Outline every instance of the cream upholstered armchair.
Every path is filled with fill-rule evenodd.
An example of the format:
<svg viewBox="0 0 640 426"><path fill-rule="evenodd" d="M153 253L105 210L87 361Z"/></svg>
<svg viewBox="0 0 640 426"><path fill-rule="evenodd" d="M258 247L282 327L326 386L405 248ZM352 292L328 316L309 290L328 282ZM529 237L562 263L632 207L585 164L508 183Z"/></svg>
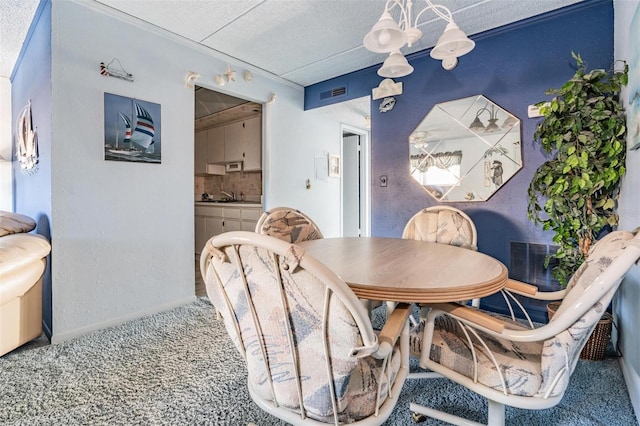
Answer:
<svg viewBox="0 0 640 426"><path fill-rule="evenodd" d="M535 328L533 323L488 313L455 303L434 305L423 323L412 330L411 339L412 352L419 356L421 366L454 381L487 398L489 402L488 425L505 424L505 405L527 409L542 409L552 407L559 403L565 392L581 351L594 328L606 309L624 276L640 257L640 234L617 230L604 237L593 246L585 262L569 281L562 303L548 324ZM478 424L454 415L411 403L410 409L415 412L455 424ZM527 294L526 285L511 282L511 287L521 294Z"/></svg>
<svg viewBox="0 0 640 426"><path fill-rule="evenodd" d="M289 207L277 207L264 212L258 221L255 231L256 233L268 235L275 237L287 242L294 243L310 240L320 239L324 237L317 225L306 215L300 211Z"/></svg>
<svg viewBox="0 0 640 426"><path fill-rule="evenodd" d="M477 250L477 233L475 225L469 216L462 211L453 207L444 205L438 205L421 210L408 220L403 231L402 238L447 244Z"/></svg>
<svg viewBox="0 0 640 426"><path fill-rule="evenodd" d="M408 370L408 305L401 305L393 312L379 335L375 334L366 312L353 292L337 275L313 258L305 254L303 249L270 236L238 231L218 235L208 241L201 256L201 271L205 281L208 296L221 316L232 341L247 363L249 395L261 409L291 424L355 423L366 425L379 425L388 418L397 401Z"/></svg>
<svg viewBox="0 0 640 426"><path fill-rule="evenodd" d="M1 211L0 216L0 356L41 335L42 329L42 292L43 276L46 265L46 258L50 251L50 244L45 238L39 235L27 233L35 228L36 224L32 219L24 215Z"/></svg>

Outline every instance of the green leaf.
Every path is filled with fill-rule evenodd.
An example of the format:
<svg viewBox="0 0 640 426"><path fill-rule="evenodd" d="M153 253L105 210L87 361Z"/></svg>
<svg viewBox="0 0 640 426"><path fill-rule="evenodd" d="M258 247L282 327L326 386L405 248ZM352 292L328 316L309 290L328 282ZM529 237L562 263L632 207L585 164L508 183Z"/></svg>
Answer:
<svg viewBox="0 0 640 426"><path fill-rule="evenodd" d="M615 207L615 203L613 199L609 198L608 198L604 204L603 207L604 210L610 210L614 208Z"/></svg>

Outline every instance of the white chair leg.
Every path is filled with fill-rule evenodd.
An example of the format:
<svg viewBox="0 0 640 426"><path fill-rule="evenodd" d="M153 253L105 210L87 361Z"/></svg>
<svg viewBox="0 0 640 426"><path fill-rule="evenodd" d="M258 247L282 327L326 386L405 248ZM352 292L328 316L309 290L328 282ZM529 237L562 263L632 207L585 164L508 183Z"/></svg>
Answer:
<svg viewBox="0 0 640 426"><path fill-rule="evenodd" d="M488 400L488 426L504 426L505 422L505 408L504 404L496 402L497 401Z"/></svg>
<svg viewBox="0 0 640 426"><path fill-rule="evenodd" d="M436 372L430 371L424 371L420 372L414 372L408 373L407 378L407 380L412 379L430 379L441 378L445 377L441 374Z"/></svg>
<svg viewBox="0 0 640 426"><path fill-rule="evenodd" d="M422 414L428 417L440 420L452 424L456 425L469 426L486 426L481 423L475 422L461 417L446 413L427 407L413 403L410 403L410 411L416 413Z"/></svg>

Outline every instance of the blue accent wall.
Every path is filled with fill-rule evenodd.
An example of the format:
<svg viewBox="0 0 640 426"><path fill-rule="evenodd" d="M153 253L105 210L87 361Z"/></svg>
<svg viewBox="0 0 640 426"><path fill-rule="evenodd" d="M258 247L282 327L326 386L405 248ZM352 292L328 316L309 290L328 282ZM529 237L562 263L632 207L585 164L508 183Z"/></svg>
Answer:
<svg viewBox="0 0 640 426"><path fill-rule="evenodd" d="M44 0L39 4L18 60L11 77L12 91L12 123L16 123L18 114L27 103L31 101L33 127L37 129L39 158L38 171L31 175L25 175L20 172L16 162L13 168L14 202L14 211L32 217L38 223L35 232L52 241L51 223L52 211L52 123L52 111L51 32L52 9L50 0ZM44 275L43 290L43 321L44 331L50 338L53 328L52 303L51 256L50 254ZM13 157L16 148L13 144Z"/></svg>
<svg viewBox="0 0 640 426"><path fill-rule="evenodd" d="M527 106L548 99L545 90L559 87L574 74L575 62L570 55L572 51L580 54L590 68L610 68L613 63L614 41L613 26L614 18L612 1L589 1L471 37L476 43L475 50L460 58L457 68L451 71L443 70L440 61L432 60L424 50L408 58L415 71L410 75L396 81L403 81L404 93L397 97L394 110L384 113L378 113L379 100L371 103L372 236L400 237L405 223L417 210L438 204L409 174L409 158L408 136L436 103L482 94L522 120L522 150L524 167L486 202L448 204L466 211L477 226L479 250L496 258L509 267L511 241L550 244L552 234L534 226L527 217L527 189L534 172L545 159L538 143L532 140L538 119L528 119ZM309 109L370 94L371 88L377 86L382 79L376 75L377 66L307 87L305 94L305 108ZM321 102L318 95L332 88L347 86L347 92L342 100L336 98ZM378 183L380 175L388 175L388 187L380 187Z"/></svg>

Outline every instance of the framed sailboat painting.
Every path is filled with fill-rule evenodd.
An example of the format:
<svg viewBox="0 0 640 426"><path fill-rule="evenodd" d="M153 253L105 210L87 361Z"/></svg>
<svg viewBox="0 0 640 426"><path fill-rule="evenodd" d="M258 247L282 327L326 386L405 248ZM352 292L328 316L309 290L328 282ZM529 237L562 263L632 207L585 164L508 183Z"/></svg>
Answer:
<svg viewBox="0 0 640 426"><path fill-rule="evenodd" d="M150 163L161 163L161 106L154 103L108 93L104 93L104 127L105 131L104 144L104 160Z"/></svg>

